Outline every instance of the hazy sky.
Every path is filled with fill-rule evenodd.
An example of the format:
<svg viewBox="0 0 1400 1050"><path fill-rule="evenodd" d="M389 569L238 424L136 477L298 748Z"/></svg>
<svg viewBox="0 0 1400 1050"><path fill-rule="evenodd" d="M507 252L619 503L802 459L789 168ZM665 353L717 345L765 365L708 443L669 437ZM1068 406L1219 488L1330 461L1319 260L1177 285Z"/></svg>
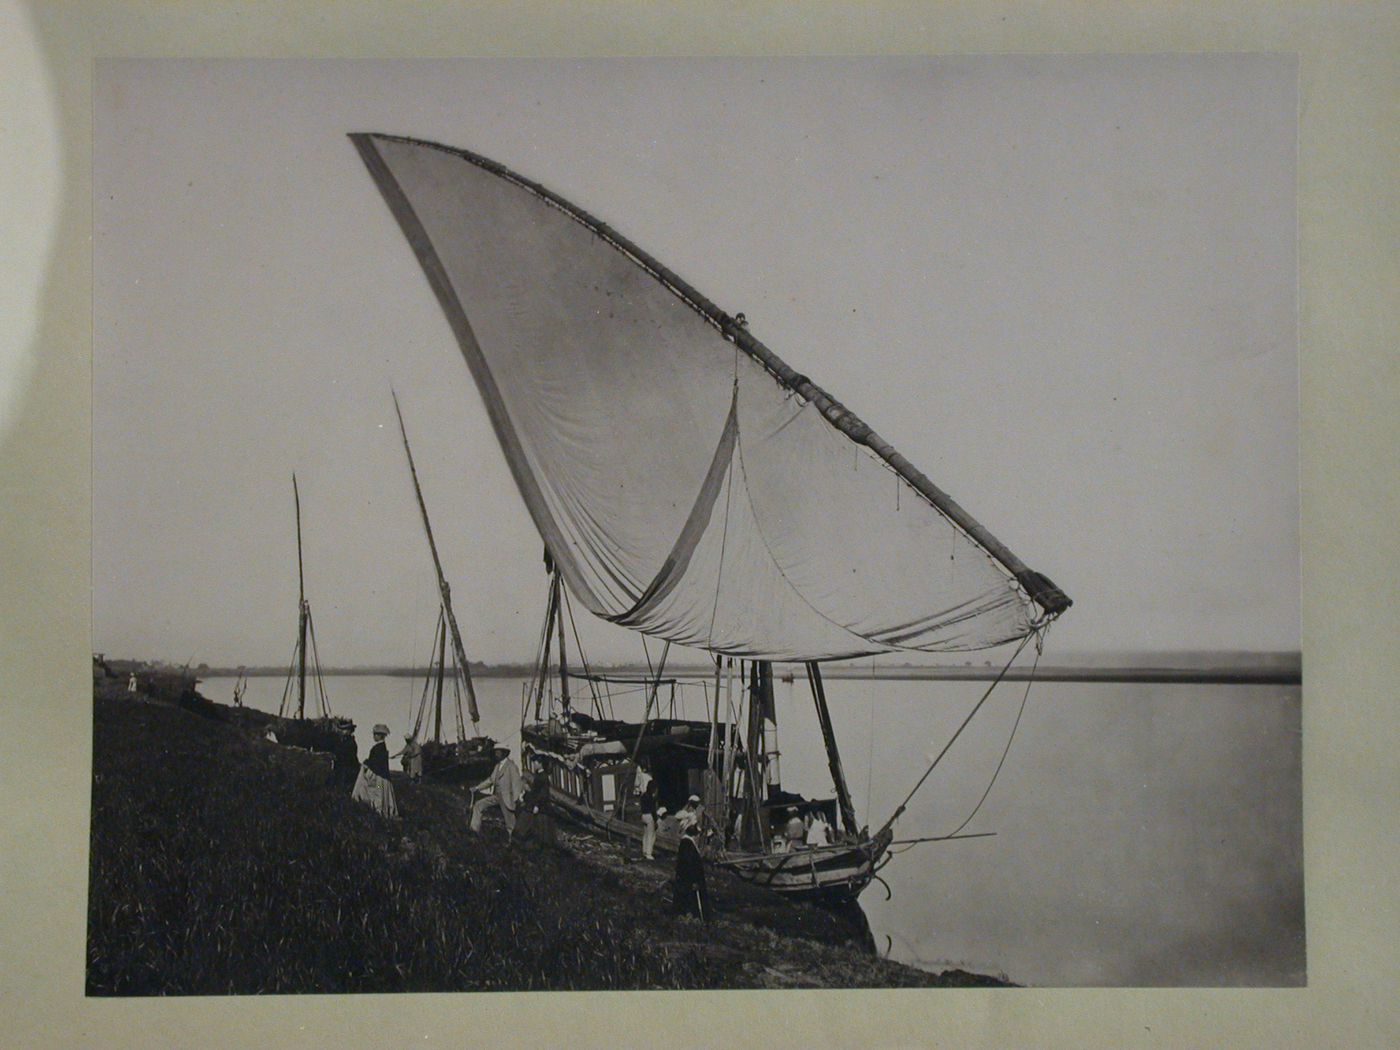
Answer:
<svg viewBox="0 0 1400 1050"><path fill-rule="evenodd" d="M344 133L358 130L417 136L481 152L544 184L617 228L730 312L745 311L754 335L861 415L1028 563L1060 584L1077 602L1052 632L1053 649L1297 648L1299 636L1295 175L1296 65L1288 56L1184 55L735 60L129 61L99 63L94 99L94 647L108 652L220 663L283 663L295 642L296 584L291 471L301 483L308 588L325 663L423 661L436 615L435 586L388 395L398 389L469 654L492 661L528 658L545 604L540 542L513 485L466 367L420 268ZM639 658L635 637L581 624L594 657Z"/></svg>

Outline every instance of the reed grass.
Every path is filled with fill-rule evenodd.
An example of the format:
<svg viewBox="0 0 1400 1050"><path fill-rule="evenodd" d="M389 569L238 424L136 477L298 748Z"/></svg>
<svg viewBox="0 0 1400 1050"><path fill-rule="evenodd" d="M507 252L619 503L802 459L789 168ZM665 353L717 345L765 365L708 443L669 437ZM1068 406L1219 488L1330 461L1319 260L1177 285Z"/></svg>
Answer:
<svg viewBox="0 0 1400 1050"><path fill-rule="evenodd" d="M95 700L87 992L99 996L553 989L724 988L769 986L764 967L783 953L815 963L829 947L802 948L736 923L707 926L671 915L661 895L641 896L616 875L552 846L507 846L502 832L479 838L467 832L466 798L447 789L398 785L402 821L387 822L328 783L329 764L322 757L270 744L241 729L162 704L98 696ZM842 984L933 984L936 976L837 951Z"/></svg>

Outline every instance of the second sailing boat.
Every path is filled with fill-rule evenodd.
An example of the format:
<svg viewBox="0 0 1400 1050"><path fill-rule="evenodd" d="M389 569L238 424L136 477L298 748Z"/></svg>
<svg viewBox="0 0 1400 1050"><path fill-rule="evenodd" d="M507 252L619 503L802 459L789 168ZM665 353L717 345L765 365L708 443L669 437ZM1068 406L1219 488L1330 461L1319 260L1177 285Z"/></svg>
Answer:
<svg viewBox="0 0 1400 1050"><path fill-rule="evenodd" d="M436 656L431 663L411 734L422 746L423 777L443 782L477 782L490 774L494 765L493 753L494 741L479 731L479 711L467 656L451 603L451 592L442 567L423 496L398 400L394 393L393 400L416 498L436 573L440 602L439 620L434 645ZM450 681L456 739L449 743L443 736L443 704L445 687ZM463 721L462 702L465 697L472 724L470 736ZM449 637L451 642L450 667L447 648ZM424 738L430 724L431 736ZM430 697L434 705L429 712Z"/></svg>
<svg viewBox="0 0 1400 1050"><path fill-rule="evenodd" d="M321 670L310 603L306 597L299 488L293 473L294 504L296 517L299 606L297 637L275 724L277 739L281 744L330 753L335 758L335 776L353 779L358 760L354 736L355 724L351 719L333 714ZM313 688L314 713L307 716L308 681Z"/></svg>

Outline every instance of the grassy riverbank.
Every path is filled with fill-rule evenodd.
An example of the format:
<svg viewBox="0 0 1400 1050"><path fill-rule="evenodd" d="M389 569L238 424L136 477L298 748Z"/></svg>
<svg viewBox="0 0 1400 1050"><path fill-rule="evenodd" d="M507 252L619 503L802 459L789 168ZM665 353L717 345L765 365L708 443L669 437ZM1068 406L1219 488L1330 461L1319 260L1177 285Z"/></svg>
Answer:
<svg viewBox="0 0 1400 1050"><path fill-rule="evenodd" d="M241 729L171 705L121 695L96 697L87 992L112 995L557 989L961 986L1003 982L958 971L935 975L878 959L862 948L849 920L817 908L792 904L718 873L711 875L719 917L708 925L670 914L668 863L630 863L622 851L582 835L562 834L558 845L508 845L499 828L478 839L466 831L467 799L458 789L398 785L402 821L388 823L327 784L329 763L323 757L271 744Z"/></svg>

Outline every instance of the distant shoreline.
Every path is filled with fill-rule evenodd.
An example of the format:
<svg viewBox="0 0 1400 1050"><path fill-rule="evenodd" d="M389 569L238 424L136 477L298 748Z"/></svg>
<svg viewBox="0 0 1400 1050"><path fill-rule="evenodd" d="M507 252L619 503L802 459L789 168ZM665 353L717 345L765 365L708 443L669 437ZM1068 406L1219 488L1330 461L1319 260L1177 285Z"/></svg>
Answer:
<svg viewBox="0 0 1400 1050"><path fill-rule="evenodd" d="M1052 666L1035 669L1019 667L1007 671L1003 680L1094 683L1290 685L1302 685L1301 668L1268 666L1230 667L1078 667ZM984 667L851 667L825 666L822 675L830 679L934 681L990 681L998 678L999 668ZM379 677L422 677L426 669L395 667L322 669L326 677L374 676ZM473 678L517 678L534 676L535 669L517 664L471 668ZM709 678L714 671L701 667L667 669L666 678ZM650 674L645 667L619 666L596 670L598 674L640 677ZM286 669L246 668L240 672L247 677L286 677ZM200 670L200 677L238 677L239 669L213 668ZM805 678L803 670L795 666L791 672L779 671L779 678Z"/></svg>

